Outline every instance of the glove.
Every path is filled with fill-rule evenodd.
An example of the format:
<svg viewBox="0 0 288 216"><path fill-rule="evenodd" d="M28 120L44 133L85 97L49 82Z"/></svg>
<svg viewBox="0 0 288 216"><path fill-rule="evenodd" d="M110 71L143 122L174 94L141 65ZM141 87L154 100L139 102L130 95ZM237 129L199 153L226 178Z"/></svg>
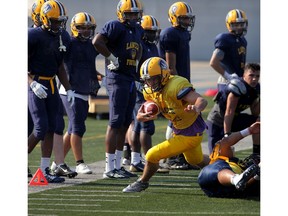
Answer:
<svg viewBox="0 0 288 216"><path fill-rule="evenodd" d="M229 81L232 79L239 79L239 77L236 73L230 74L226 71L225 71L223 75L224 78Z"/></svg>
<svg viewBox="0 0 288 216"><path fill-rule="evenodd" d="M35 81L33 81L32 83L31 81L30 87L38 98L43 99L47 98L47 94L45 90L47 90L47 88L41 84Z"/></svg>
<svg viewBox="0 0 288 216"><path fill-rule="evenodd" d="M107 57L107 59L110 60L110 64L106 67L110 70L117 70L119 67L118 57L117 59L112 53Z"/></svg>
<svg viewBox="0 0 288 216"><path fill-rule="evenodd" d="M67 100L70 104L71 107L74 105L75 97L74 91L70 90L68 90L67 93Z"/></svg>

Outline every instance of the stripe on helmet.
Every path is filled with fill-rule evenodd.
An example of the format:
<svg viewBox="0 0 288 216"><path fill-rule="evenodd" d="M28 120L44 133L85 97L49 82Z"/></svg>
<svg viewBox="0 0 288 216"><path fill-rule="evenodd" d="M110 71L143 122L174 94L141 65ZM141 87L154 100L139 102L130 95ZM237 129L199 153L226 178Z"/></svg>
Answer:
<svg viewBox="0 0 288 216"><path fill-rule="evenodd" d="M65 11L64 7L60 2L56 1L55 1L57 4L60 10L60 16L65 16Z"/></svg>
<svg viewBox="0 0 288 216"><path fill-rule="evenodd" d="M152 16L150 16L152 23L152 29L156 29L155 28L157 29L157 23L156 19Z"/></svg>
<svg viewBox="0 0 288 216"><path fill-rule="evenodd" d="M84 11L85 19L87 22L87 23L91 22L91 18L90 15L89 15L85 12Z"/></svg>
<svg viewBox="0 0 288 216"><path fill-rule="evenodd" d="M138 6L137 7L137 2L135 0L131 0L132 9L133 8L137 8Z"/></svg>
<svg viewBox="0 0 288 216"><path fill-rule="evenodd" d="M238 19L242 19L243 18L242 14L240 10L236 9L235 12L236 10L237 17Z"/></svg>
<svg viewBox="0 0 288 216"><path fill-rule="evenodd" d="M184 4L186 8L187 14L191 14L192 16L192 8L190 7L191 6L186 3L184 1L183 4Z"/></svg>
<svg viewBox="0 0 288 216"><path fill-rule="evenodd" d="M149 76L148 69L149 64L152 58L151 58L147 60L143 63L142 76L145 76L143 77L147 76L146 77Z"/></svg>

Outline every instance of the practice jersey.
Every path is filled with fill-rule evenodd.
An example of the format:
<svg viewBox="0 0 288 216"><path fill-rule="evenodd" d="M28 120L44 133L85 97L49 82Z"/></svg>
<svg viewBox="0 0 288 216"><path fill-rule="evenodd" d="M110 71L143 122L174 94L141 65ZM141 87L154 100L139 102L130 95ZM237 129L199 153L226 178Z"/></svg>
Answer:
<svg viewBox="0 0 288 216"><path fill-rule="evenodd" d="M137 71L136 70L136 60L141 57L141 49L140 45L143 32L142 26L138 25L134 28L129 27L122 23L117 20L108 22L104 25L100 32L104 36L108 39L107 46L109 50L114 56L118 57L119 65L118 70L111 71L107 69L106 72L106 76L110 78L114 78L117 76L122 76L122 78L130 80L135 80ZM110 65L110 61L105 63Z"/></svg>
<svg viewBox="0 0 288 216"><path fill-rule="evenodd" d="M59 66L60 66L63 60L64 56L69 49L70 43L70 37L67 31L63 30L61 34L61 40L63 44L66 48L66 52L59 49L60 45L60 39L59 35L54 35L45 30L40 27L35 28L29 28L28 31L28 70L32 75L36 75L48 77L52 77L58 73ZM42 32L45 31L45 34Z"/></svg>
<svg viewBox="0 0 288 216"><path fill-rule="evenodd" d="M227 98L228 96L231 92L228 87L227 84L224 89L220 91L219 92L217 96L216 102L209 113L207 119L215 124L220 126L222 127L223 126L224 118L227 102ZM260 97L260 86L259 82L255 88L253 88L246 83L241 77L240 80L244 83L247 90L246 94L239 96L236 95L232 92L236 97L240 97L236 107L235 112L235 116L236 116L243 111L250 107L256 99Z"/></svg>
<svg viewBox="0 0 288 216"><path fill-rule="evenodd" d="M161 58L166 59L165 54L167 52L171 52L175 54L176 56L176 68L178 75L184 77L190 81L190 48L189 43L191 39L191 35L186 29L180 28L170 27L161 31L160 35L160 39L159 52Z"/></svg>
<svg viewBox="0 0 288 216"><path fill-rule="evenodd" d="M221 62L223 66L230 74L235 73L240 77L242 77L244 72L244 69L246 61L246 54L247 42L245 38L246 37L240 37L230 33L220 33L222 34L217 35L214 43L215 49L217 48L221 50L225 53L224 58Z"/></svg>
<svg viewBox="0 0 288 216"><path fill-rule="evenodd" d="M90 79L97 79L96 68L95 61L98 54L99 54L94 47L91 40L81 41L75 37L71 37L71 47L64 60L65 67L66 67L68 72L69 82L72 88L76 93L83 94L89 94L90 90L89 83Z"/></svg>
<svg viewBox="0 0 288 216"><path fill-rule="evenodd" d="M185 88L189 88L189 87L193 88L193 85L186 79L180 76L176 75L175 76L171 75L167 83L160 92L155 92L151 94L147 94L149 91L149 89L145 90L144 88L143 92L145 100L153 100L158 105L163 116L172 122L173 126L177 129L184 129L192 125L199 115L194 112L185 112L184 109L189 103L177 98L178 93Z"/></svg>

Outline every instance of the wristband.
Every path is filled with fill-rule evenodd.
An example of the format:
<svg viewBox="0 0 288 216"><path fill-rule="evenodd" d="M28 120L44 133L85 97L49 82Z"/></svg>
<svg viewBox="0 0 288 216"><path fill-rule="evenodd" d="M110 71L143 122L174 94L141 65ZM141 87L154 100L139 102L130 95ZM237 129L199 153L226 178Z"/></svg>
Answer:
<svg viewBox="0 0 288 216"><path fill-rule="evenodd" d="M112 53L106 58L109 60L113 62L117 59Z"/></svg>
<svg viewBox="0 0 288 216"><path fill-rule="evenodd" d="M240 134L244 137L245 137L251 134L249 130L249 128L247 128L245 129L240 131Z"/></svg>
<svg viewBox="0 0 288 216"><path fill-rule="evenodd" d="M224 135L224 137L227 137L231 135L231 132L226 132Z"/></svg>

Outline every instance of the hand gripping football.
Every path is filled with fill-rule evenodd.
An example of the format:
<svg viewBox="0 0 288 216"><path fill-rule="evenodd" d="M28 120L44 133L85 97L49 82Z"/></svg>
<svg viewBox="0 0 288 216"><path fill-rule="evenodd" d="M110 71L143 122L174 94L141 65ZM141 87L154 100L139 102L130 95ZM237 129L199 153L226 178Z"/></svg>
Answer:
<svg viewBox="0 0 288 216"><path fill-rule="evenodd" d="M160 113L160 109L159 107L155 102L151 101L146 101L144 104L144 111L145 113L150 112L152 112L151 115L158 115Z"/></svg>

